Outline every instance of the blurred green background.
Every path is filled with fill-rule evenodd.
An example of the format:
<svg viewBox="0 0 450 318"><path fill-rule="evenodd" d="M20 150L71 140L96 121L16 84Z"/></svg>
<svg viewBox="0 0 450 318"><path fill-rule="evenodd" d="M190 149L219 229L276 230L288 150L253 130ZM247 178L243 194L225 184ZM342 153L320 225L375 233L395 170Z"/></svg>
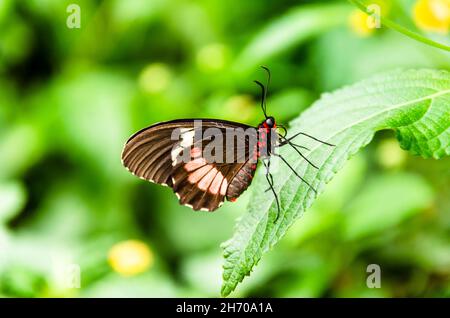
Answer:
<svg viewBox="0 0 450 318"><path fill-rule="evenodd" d="M245 213L248 192L235 203L228 203L215 213L195 212L178 204L170 189L142 181L128 173L121 165L120 156L124 142L135 131L159 121L187 117L207 117L227 119L256 125L262 117L259 105L259 89L251 80L265 78L260 65L270 66L273 76L268 109L281 123L297 116L323 93L387 70L398 68L423 68L450 69L450 54L424 45L387 29L368 29L364 15L345 1L246 0L242 1L204 0L117 0L103 1L23 0L0 0L0 297L218 297L220 289L222 265L220 243L231 237L235 219ZM399 148L393 132L380 132L371 145L347 163L308 212L301 218L277 247L265 256L251 276L240 285L233 296L313 297L366 297L450 296L450 160L436 161L414 157ZM450 18L433 9L432 0L409 1L375 1L381 6L383 15L434 40L448 44ZM371 289L366 286L368 264L379 264L381 268L381 289ZM66 11L70 2L80 5L81 28L69 28L66 23L74 11ZM436 0L445 8L449 0Z"/></svg>

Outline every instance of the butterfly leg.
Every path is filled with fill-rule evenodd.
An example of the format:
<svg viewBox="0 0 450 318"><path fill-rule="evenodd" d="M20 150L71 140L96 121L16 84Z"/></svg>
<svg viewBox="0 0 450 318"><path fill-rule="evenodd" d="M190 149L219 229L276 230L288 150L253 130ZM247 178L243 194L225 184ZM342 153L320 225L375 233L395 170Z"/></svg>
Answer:
<svg viewBox="0 0 450 318"><path fill-rule="evenodd" d="M295 138L300 135L303 135L319 142L329 146L336 146L334 145L329 143L321 140L310 135L302 132L300 132L288 138L287 137L283 143L285 144L287 143Z"/></svg>
<svg viewBox="0 0 450 318"><path fill-rule="evenodd" d="M270 174L268 175L271 181L272 185L274 184L273 179L273 178L272 174ZM271 191L272 190L271 187L270 187L266 189L265 192Z"/></svg>
<svg viewBox="0 0 450 318"><path fill-rule="evenodd" d="M278 154L274 153L272 153L273 156L277 156L277 157L281 158L281 159L291 170L298 178L306 184L317 194L317 191L303 178L299 175L296 171L287 161L284 157Z"/></svg>
<svg viewBox="0 0 450 318"><path fill-rule="evenodd" d="M298 154L312 166L317 169L319 169L319 167L318 167L313 163L305 156L302 154L298 148L305 148L309 150L308 148L292 143L289 139L287 139L282 136L280 136L282 139L286 141L286 143L290 145ZM280 144L278 147L285 145L286 144Z"/></svg>
<svg viewBox="0 0 450 318"><path fill-rule="evenodd" d="M273 186L274 185L272 173L271 175L270 170L270 159L268 159L267 162L264 160L262 160L263 163L266 169L266 174L265 174L267 182L269 183L269 189L273 191L272 192L275 198L277 206L277 213L276 217L274 221L275 222L277 221L280 213L280 206L279 202L278 197Z"/></svg>
<svg viewBox="0 0 450 318"><path fill-rule="evenodd" d="M273 175L269 173L266 173L270 179L269 185L272 184L273 186L274 182L273 179ZM266 189L265 192L271 191L273 189L270 187ZM270 166L270 160L269 162L269 168Z"/></svg>
<svg viewBox="0 0 450 318"><path fill-rule="evenodd" d="M296 146L296 147L304 149L309 151L310 149L304 146L297 144L293 142L289 139L288 139L284 136L280 134L277 135L284 141L282 141L274 146L279 148L288 144L292 146Z"/></svg>
<svg viewBox="0 0 450 318"><path fill-rule="evenodd" d="M277 127L282 129L284 133L283 135L279 134L279 136L285 138L287 134L287 128L284 126L280 124L279 123Z"/></svg>

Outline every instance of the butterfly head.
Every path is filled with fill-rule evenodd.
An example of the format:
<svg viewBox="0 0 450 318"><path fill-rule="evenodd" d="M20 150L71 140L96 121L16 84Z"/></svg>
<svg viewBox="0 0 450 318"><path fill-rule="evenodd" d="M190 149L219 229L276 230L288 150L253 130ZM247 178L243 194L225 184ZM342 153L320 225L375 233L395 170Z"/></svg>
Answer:
<svg viewBox="0 0 450 318"><path fill-rule="evenodd" d="M265 128L271 128L269 129L276 128L276 122L274 118L275 117L269 116L262 122L264 123L262 123Z"/></svg>

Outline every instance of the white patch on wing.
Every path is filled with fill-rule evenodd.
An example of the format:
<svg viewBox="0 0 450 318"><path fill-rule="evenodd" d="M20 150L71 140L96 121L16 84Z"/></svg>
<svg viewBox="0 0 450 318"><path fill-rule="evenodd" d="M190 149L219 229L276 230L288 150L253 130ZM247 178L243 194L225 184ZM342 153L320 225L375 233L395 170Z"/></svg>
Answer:
<svg viewBox="0 0 450 318"><path fill-rule="evenodd" d="M194 147L192 148L190 153L191 157L192 158L196 159L202 156L202 151L201 149L197 147Z"/></svg>
<svg viewBox="0 0 450 318"><path fill-rule="evenodd" d="M212 168L197 184L198 188L206 192L213 181L216 175L216 174L220 173L216 168Z"/></svg>
<svg viewBox="0 0 450 318"><path fill-rule="evenodd" d="M216 174L216 175L210 186L208 191L212 194L218 194L220 190L222 182L224 179L224 177L221 172L220 172Z"/></svg>
<svg viewBox="0 0 450 318"><path fill-rule="evenodd" d="M211 169L216 169L211 165L205 165L189 174L188 179L188 181L192 184L194 184L201 180Z"/></svg>
<svg viewBox="0 0 450 318"><path fill-rule="evenodd" d="M172 166L174 166L179 163L177 159L178 159L184 148L191 146L194 142L195 131L191 128L181 128L180 130L181 134L180 134L182 139L178 146L174 148L171 152Z"/></svg>
<svg viewBox="0 0 450 318"><path fill-rule="evenodd" d="M206 161L204 158L200 157L200 158L195 159L185 164L184 169L188 172L194 171L195 170L206 165Z"/></svg>
<svg viewBox="0 0 450 318"><path fill-rule="evenodd" d="M199 158L187 163L184 167L186 171L191 172L188 177L188 181L192 184L197 184L198 188L203 191L208 191L212 194L217 194L226 195L228 184L227 180L221 172L211 164L206 164L205 158Z"/></svg>
<svg viewBox="0 0 450 318"><path fill-rule="evenodd" d="M228 182L226 178L224 178L224 179L221 186L220 190L220 194L225 196L227 191L228 186Z"/></svg>

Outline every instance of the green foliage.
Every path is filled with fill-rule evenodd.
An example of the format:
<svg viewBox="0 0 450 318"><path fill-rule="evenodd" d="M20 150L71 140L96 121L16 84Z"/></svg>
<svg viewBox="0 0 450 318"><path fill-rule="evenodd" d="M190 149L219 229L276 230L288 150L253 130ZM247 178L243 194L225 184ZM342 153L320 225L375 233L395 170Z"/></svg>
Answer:
<svg viewBox="0 0 450 318"><path fill-rule="evenodd" d="M386 228L391 228L397 225L426 208L429 207L432 202L433 193L429 186L421 179L416 176L402 173L404 174L391 174L374 178L374 180L370 180L367 186L352 203L348 208L347 214L342 227L343 237L348 240L358 240L380 232ZM382 205L375 203L382 202Z"/></svg>
<svg viewBox="0 0 450 318"><path fill-rule="evenodd" d="M396 98L364 110L357 108L370 99L375 86L363 87L357 103L344 104L332 94L310 108L319 95L397 68L450 70L449 53L424 44L384 27L362 37L349 21L359 10L346 1L295 1L151 0L76 1L81 11L81 29L68 29L66 7L74 1L4 0L0 2L0 297L100 297L113 296L218 297L222 280L220 243L230 237L237 217L246 222L263 221L274 216L274 207L261 174L236 203L226 202L216 213L197 213L180 205L170 189L139 180L127 172L119 162L123 144L133 132L159 121L191 117L221 118L255 125L261 121L260 90L252 81L265 79L259 65L269 66L273 74L268 97L268 112L285 125L302 113L302 117L294 121L290 133L300 129L326 139L333 125L349 124L365 112L381 110L382 106L397 102ZM450 235L450 157L431 161L402 151L389 128L415 120L427 106L425 102L388 113L378 122L363 123L351 139L336 140L338 147L329 148L302 137L297 142L316 148L310 158L320 165L332 151L331 160L318 177L286 148L286 156L322 192L302 216L232 295L239 297L364 297L450 296ZM427 143L415 129L428 138L437 133L434 122L444 125L445 115L432 119L428 111L421 120L398 131L403 147L435 157L445 153L444 134ZM288 174L282 162L272 162L274 170L278 164L277 186L287 213L277 222L293 221L314 197L299 180ZM153 260L145 272L125 277L109 260L110 250L125 240L139 240L147 246ZM390 4L387 18L426 38L448 45L448 34L424 33L416 26L412 10L415 1L379 0ZM339 162L343 163L346 143L366 132L368 140L376 129L385 129L377 133L370 144L342 166L325 188L322 184ZM382 288L374 290L365 286L365 267L373 262L382 266ZM79 265L81 272L80 288L68 286L62 274L69 264ZM423 91L411 88L401 92L405 98L420 98ZM331 120L310 121L316 114ZM246 215L248 202L253 207L262 206ZM413 108L418 110L414 117L406 118ZM395 116L401 122L383 122ZM248 264L258 261L246 254ZM444 73L430 71L436 79ZM273 243L279 234L271 232Z"/></svg>
<svg viewBox="0 0 450 318"><path fill-rule="evenodd" d="M14 216L23 208L26 198L25 190L22 185L16 182L10 182L6 183L0 183L0 221L3 222L10 220Z"/></svg>
<svg viewBox="0 0 450 318"><path fill-rule="evenodd" d="M370 142L377 131L384 129L394 129L402 147L425 157L433 157L437 159L450 154L450 76L449 72L428 70L393 72L375 77L337 91L330 94L326 94L291 124L291 135L302 130L337 146L333 148L310 140L304 142L310 149L307 154L308 158L321 167L317 170L305 161L296 159L296 152L290 148L280 153L291 161L293 166L319 193L351 156ZM295 221L312 203L316 195L309 186L302 182L286 166L274 172L274 179L278 180L277 189L282 211L276 220L277 208L273 198L269 200L264 190L266 185L260 172L253 189L248 211L239 222L233 238L224 244L224 281L221 294L228 295L259 261L262 255L277 243ZM409 206L397 200L398 206L393 206L391 210L385 207L385 213L397 211L395 218L410 210ZM355 216L354 221L359 231L368 231L364 225L365 220ZM417 196L407 204L418 205L429 196L425 190L423 198ZM397 220L384 217L383 222L393 223ZM399 181L389 180L389 187L393 187ZM397 193L394 188L389 191L393 196ZM392 199L396 197L385 196L386 200ZM359 200L367 200L363 194Z"/></svg>
<svg viewBox="0 0 450 318"><path fill-rule="evenodd" d="M251 70L260 65L269 58L298 44L317 34L321 33L334 27L344 24L349 10L348 6L332 3L330 4L299 6L291 10L275 21L270 24L257 34L242 51L242 53L237 57L235 68L241 72Z"/></svg>

